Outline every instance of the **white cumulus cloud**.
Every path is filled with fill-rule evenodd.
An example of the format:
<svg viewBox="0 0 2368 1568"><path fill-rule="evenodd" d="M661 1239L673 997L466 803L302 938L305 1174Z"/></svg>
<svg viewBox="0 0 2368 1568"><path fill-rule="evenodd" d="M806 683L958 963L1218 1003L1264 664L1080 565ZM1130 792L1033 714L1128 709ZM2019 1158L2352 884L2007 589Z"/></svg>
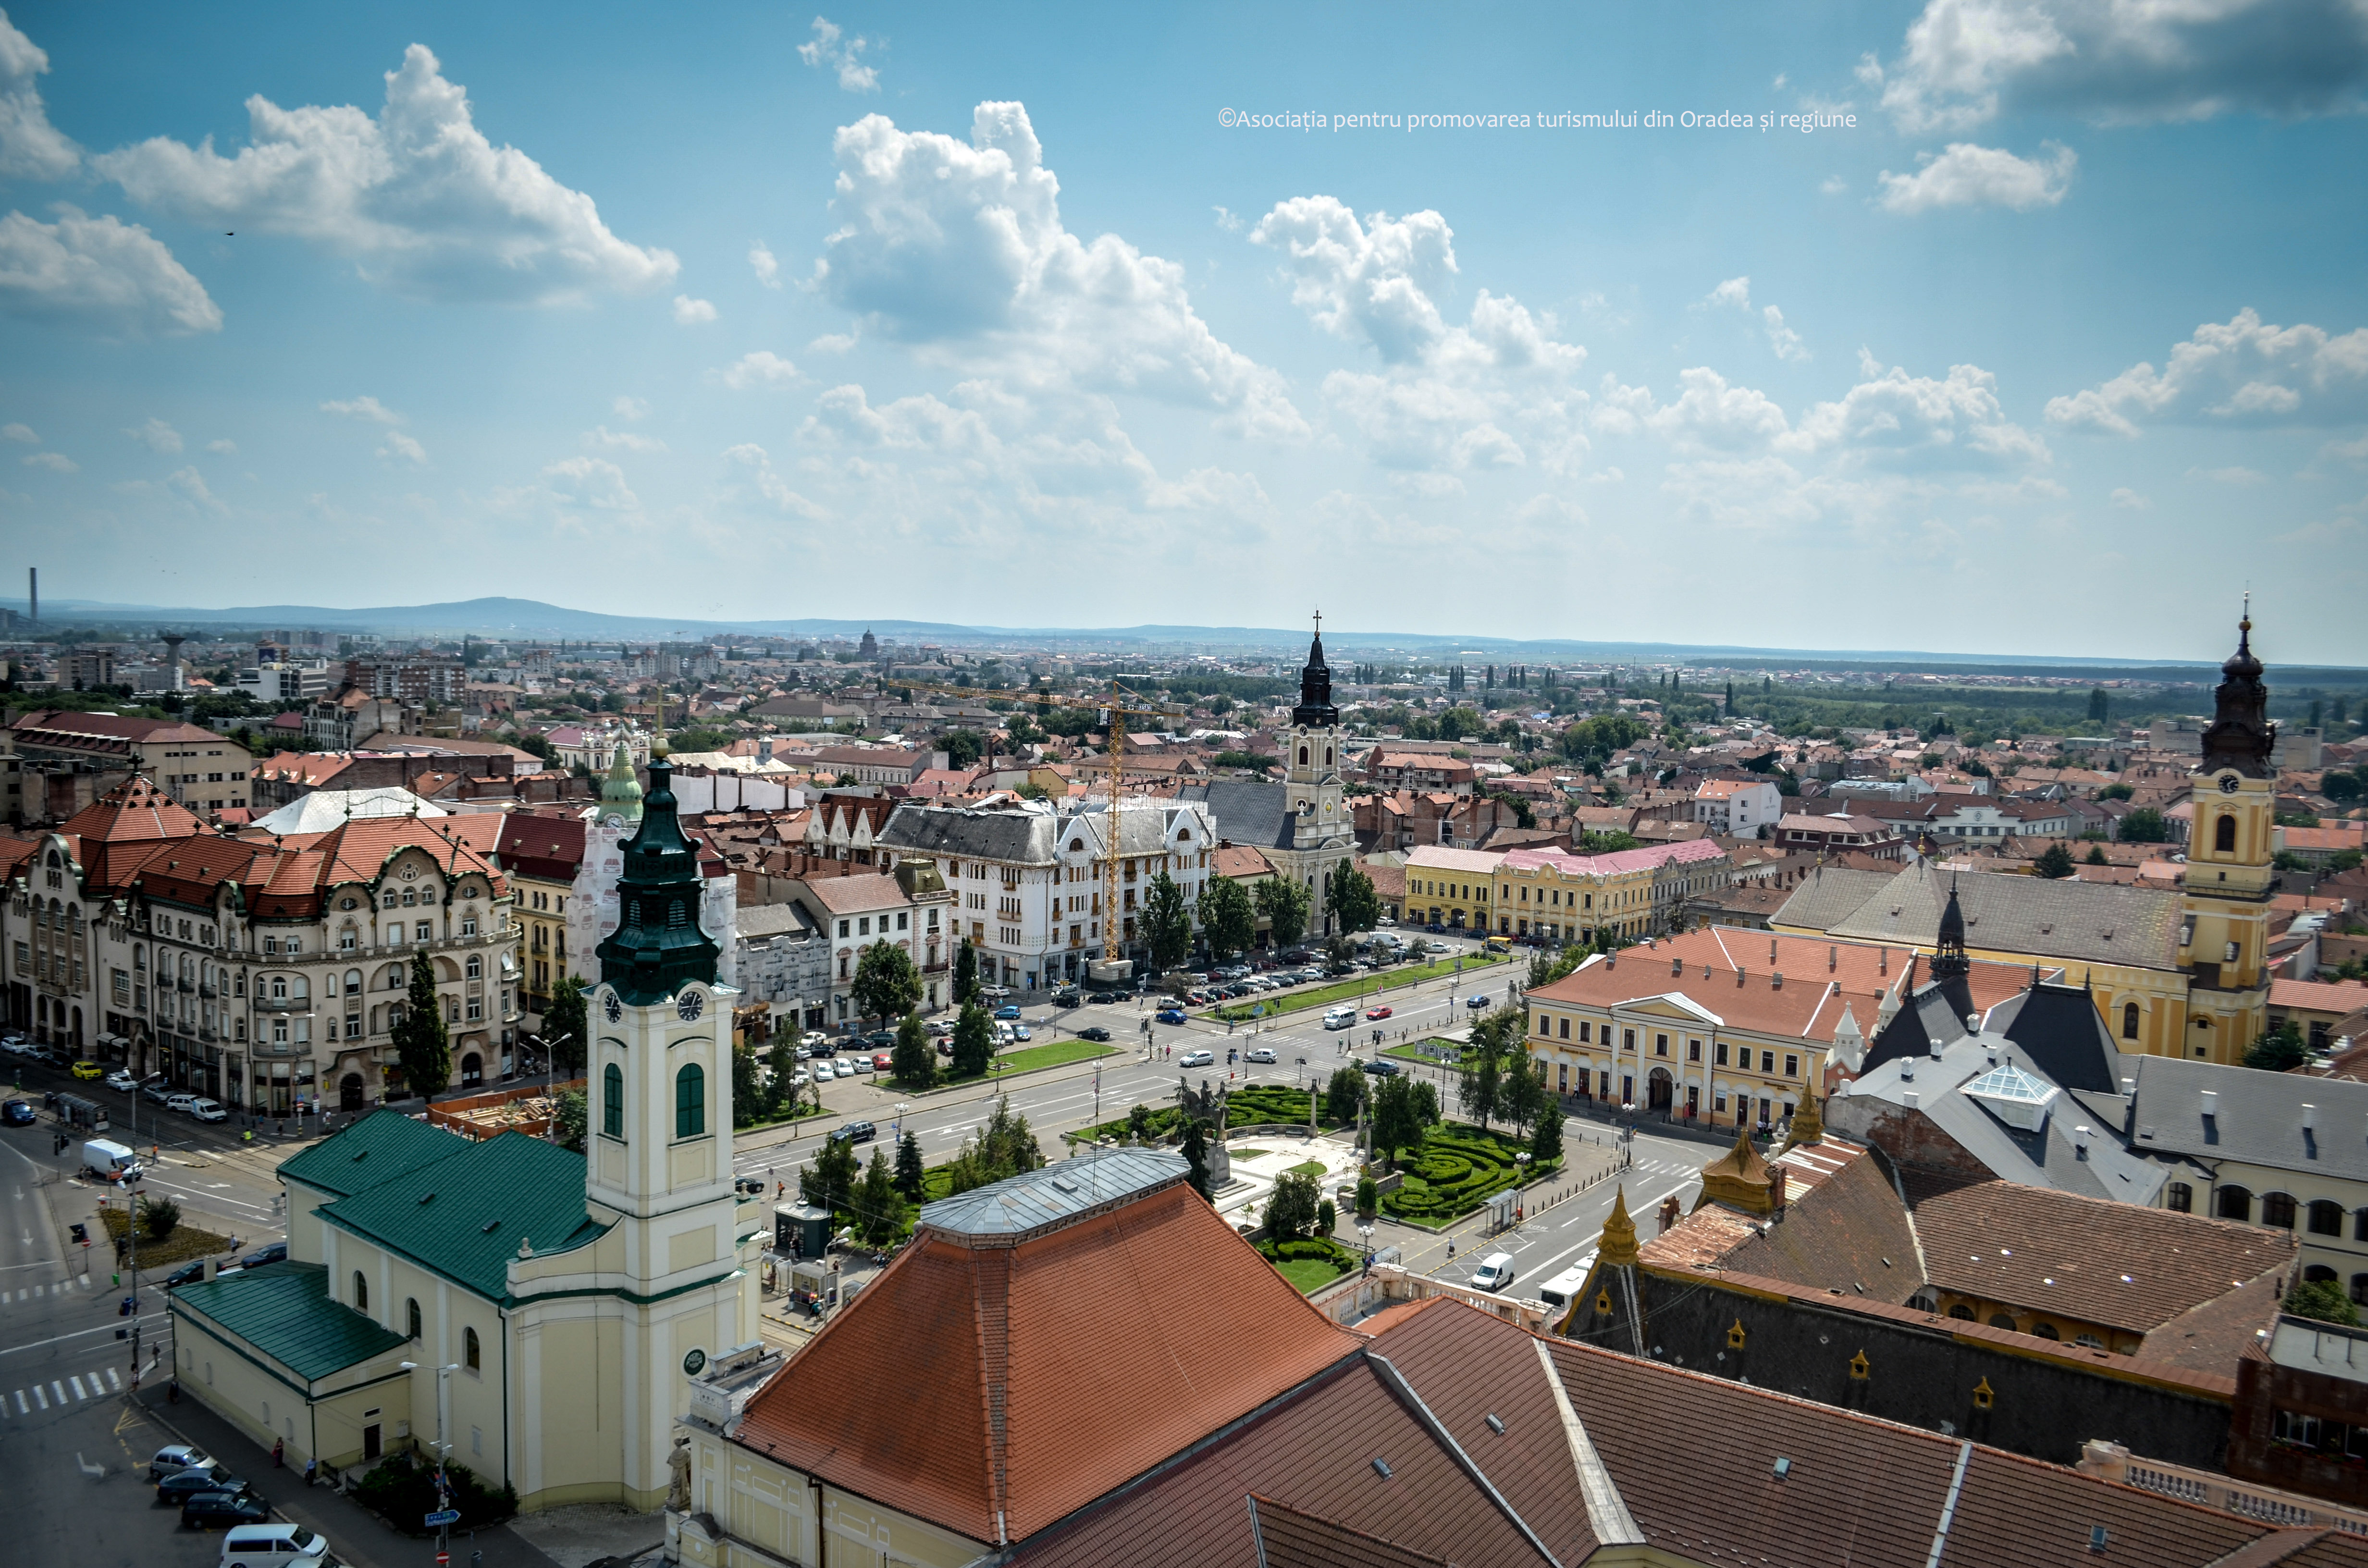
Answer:
<svg viewBox="0 0 2368 1568"><path fill-rule="evenodd" d="M140 426L125 428L124 434L154 452L161 454L180 453L183 449L183 438L175 427L161 418L152 415Z"/></svg>
<svg viewBox="0 0 2368 1568"><path fill-rule="evenodd" d="M680 324L694 324L713 322L719 317L715 306L708 301L679 294L674 298L672 308L674 320Z"/></svg>
<svg viewBox="0 0 2368 1568"><path fill-rule="evenodd" d="M195 221L295 236L352 260L363 278L416 298L549 302L653 290L674 279L679 266L672 252L623 242L602 222L591 197L558 183L530 156L512 146L495 147L474 125L464 88L445 79L434 53L415 43L398 71L387 73L385 104L375 119L356 106L282 108L258 95L248 99L250 143L227 159L208 140L196 147L162 137L100 155L94 165L137 200Z"/></svg>
<svg viewBox="0 0 2368 1568"><path fill-rule="evenodd" d="M544 483L560 505L618 512L639 511L641 503L631 490L620 469L605 460L585 457L571 457L547 466L541 475Z"/></svg>
<svg viewBox="0 0 2368 1568"><path fill-rule="evenodd" d="M1802 451L1841 452L1856 462L1887 468L1998 470L2049 464L2053 459L2042 438L2006 418L1993 374L1974 365L1956 365L1941 379L1912 376L1897 366L1861 382L1838 401L1816 403L1802 416L1791 446Z"/></svg>
<svg viewBox="0 0 2368 1568"><path fill-rule="evenodd" d="M747 256L752 271L760 284L767 288L778 290L782 287L778 258L761 240L753 244Z"/></svg>
<svg viewBox="0 0 2368 1568"><path fill-rule="evenodd" d="M1782 360L1805 360L1812 358L1798 332L1786 324L1782 310L1770 303L1759 312L1771 352ZM1733 308L1750 314L1749 278L1748 275L1721 281L1701 302L1711 309Z"/></svg>
<svg viewBox="0 0 2368 1568"><path fill-rule="evenodd" d="M216 455L228 456L237 456L238 449L234 441L227 438L216 438L206 443L206 450Z"/></svg>
<svg viewBox="0 0 2368 1568"><path fill-rule="evenodd" d="M667 445L661 439L624 431L612 431L603 425L583 434L582 444L588 449L620 449L639 452L665 452Z"/></svg>
<svg viewBox="0 0 2368 1568"><path fill-rule="evenodd" d="M861 63L860 56L872 41L860 36L847 40L842 28L818 15L812 24L813 39L798 47L799 56L810 66L833 68L841 89L852 92L878 91L878 68Z"/></svg>
<svg viewBox="0 0 2368 1568"><path fill-rule="evenodd" d="M2117 509L2139 511L2151 509L2152 504L2147 497L2126 486L2114 488L2109 498L2110 504Z"/></svg>
<svg viewBox="0 0 2368 1568"><path fill-rule="evenodd" d="M72 175L80 164L81 149L50 123L39 88L39 77L50 70L48 55L12 23L5 10L0 10L0 176L54 180Z"/></svg>
<svg viewBox="0 0 2368 1568"><path fill-rule="evenodd" d="M58 204L55 223L44 223L16 210L0 219L0 309L20 317L93 328L105 335L128 338L219 331L223 315L202 286L143 226L125 224L111 215L90 217L73 206Z"/></svg>
<svg viewBox="0 0 2368 1568"><path fill-rule="evenodd" d="M821 516L820 508L791 487L774 470L764 448L752 443L742 443L727 449L723 455L729 460L752 470L751 478L757 493L765 502L785 514L812 518Z"/></svg>
<svg viewBox="0 0 2368 1568"><path fill-rule="evenodd" d="M1929 0L1907 29L1902 53L1886 68L1869 54L1859 68L1860 80L1881 88L1883 107L1909 132L1964 131L1989 120L2007 108L2068 111L2100 119L2198 119L2239 110L2287 116L2356 108L2368 76L2368 7L2354 0Z"/></svg>
<svg viewBox="0 0 2368 1568"><path fill-rule="evenodd" d="M814 283L831 301L939 361L1040 393L1132 392L1219 411L1224 426L1244 433L1294 439L1307 433L1278 375L1220 341L1192 308L1181 266L1141 252L1114 234L1084 241L1062 226L1057 185L1021 104L986 102L976 107L969 142L932 131L905 131L876 113L839 131L834 144L839 173L831 210L839 226L828 236Z"/></svg>
<svg viewBox="0 0 2368 1568"><path fill-rule="evenodd" d="M323 411L336 415L390 426L402 424L402 416L385 406L373 395L366 394L354 399L324 402L320 405Z"/></svg>
<svg viewBox="0 0 2368 1568"><path fill-rule="evenodd" d="M734 390L776 389L794 384L799 378L799 372L792 362L767 350L757 350L746 355L721 372L721 379L726 386Z"/></svg>
<svg viewBox="0 0 2368 1568"><path fill-rule="evenodd" d="M2225 324L2203 323L2186 342L2174 345L2163 369L2143 361L2099 386L2049 400L2044 412L2051 422L2069 428L2127 436L2137 435L2141 422L2325 425L2368 417L2368 326L2337 335L2311 324L2286 327L2263 323L2249 306Z"/></svg>
<svg viewBox="0 0 2368 1568"><path fill-rule="evenodd" d="M2002 149L1985 148L1969 142L1955 142L1938 154L1919 153L1920 169L1911 175L1883 171L1878 177L1878 205L1891 212L1911 214L1948 207L1998 206L2021 211L2061 203L2078 161L2071 148L2049 142L2043 157L2026 160Z"/></svg>
<svg viewBox="0 0 2368 1568"><path fill-rule="evenodd" d="M229 508L211 493L203 477L194 467L185 467L169 473L164 483L166 487L197 510L213 516L226 515Z"/></svg>
<svg viewBox="0 0 2368 1568"><path fill-rule="evenodd" d="M79 465L63 454L51 450L25 455L20 460L26 466L41 468L63 473L79 472Z"/></svg>
<svg viewBox="0 0 2368 1568"><path fill-rule="evenodd" d="M647 415L651 410L651 404L644 400L627 394L619 394L612 402L612 411L624 419L636 421Z"/></svg>
<svg viewBox="0 0 2368 1568"><path fill-rule="evenodd" d="M21 444L39 445L41 437L27 425L16 421L0 426L0 440Z"/></svg>
<svg viewBox="0 0 2368 1568"><path fill-rule="evenodd" d="M427 458L423 446L412 437L399 431L389 431L376 453L380 458L422 466L427 463Z"/></svg>

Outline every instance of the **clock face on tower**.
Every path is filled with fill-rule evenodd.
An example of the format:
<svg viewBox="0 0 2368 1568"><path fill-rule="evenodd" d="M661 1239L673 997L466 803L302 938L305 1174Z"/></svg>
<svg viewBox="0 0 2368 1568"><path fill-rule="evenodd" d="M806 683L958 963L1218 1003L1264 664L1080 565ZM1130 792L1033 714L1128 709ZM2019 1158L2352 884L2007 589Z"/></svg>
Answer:
<svg viewBox="0 0 2368 1568"><path fill-rule="evenodd" d="M613 1025L620 1021L623 1010L620 998L612 991L605 997L603 1008L607 1020Z"/></svg>
<svg viewBox="0 0 2368 1568"><path fill-rule="evenodd" d="M704 1003L703 994L697 991L686 991L677 998L677 1008L679 1017L684 1023L690 1023L697 1021L703 1012Z"/></svg>
<svg viewBox="0 0 2368 1568"><path fill-rule="evenodd" d="M2222 774L2218 781L2218 787L2225 793L2236 793L2240 786L2239 778L2235 772Z"/></svg>

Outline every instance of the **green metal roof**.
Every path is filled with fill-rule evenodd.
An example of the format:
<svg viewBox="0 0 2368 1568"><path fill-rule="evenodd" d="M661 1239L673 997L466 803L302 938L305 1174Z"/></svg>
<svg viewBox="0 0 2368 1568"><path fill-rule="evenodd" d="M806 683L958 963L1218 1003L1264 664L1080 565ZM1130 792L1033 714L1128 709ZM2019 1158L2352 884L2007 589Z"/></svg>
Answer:
<svg viewBox="0 0 2368 1568"><path fill-rule="evenodd" d="M325 1269L322 1266L285 1261L179 1288L170 1297L174 1310L200 1317L286 1366L308 1382L406 1345L406 1338L328 1297Z"/></svg>
<svg viewBox="0 0 2368 1568"><path fill-rule="evenodd" d="M324 1206L316 1212L337 1228L405 1256L491 1301L507 1300L506 1263L529 1240L538 1253L565 1250L601 1233L606 1227L589 1218L586 1207L586 1157L518 1132L507 1132L487 1142L461 1141L461 1152Z"/></svg>
<svg viewBox="0 0 2368 1568"><path fill-rule="evenodd" d="M453 1157L470 1148L472 1141L392 1109L381 1109L282 1162L279 1174L339 1198L347 1197L427 1165Z"/></svg>

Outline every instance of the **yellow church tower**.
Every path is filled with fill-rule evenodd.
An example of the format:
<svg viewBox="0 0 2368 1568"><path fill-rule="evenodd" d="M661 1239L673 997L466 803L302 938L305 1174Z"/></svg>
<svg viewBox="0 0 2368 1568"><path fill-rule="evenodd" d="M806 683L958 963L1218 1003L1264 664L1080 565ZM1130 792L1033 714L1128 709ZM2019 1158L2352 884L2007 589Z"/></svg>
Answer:
<svg viewBox="0 0 2368 1568"><path fill-rule="evenodd" d="M2261 679L2264 665L2249 648L2249 595L2237 651L2224 665L2213 724L2204 732L2201 762L2192 776L2193 828L2187 856L2179 960L2191 975L2184 1055L2226 1063L2237 1062L2267 1028L2269 913L2273 883L2276 726L2265 717L2269 691Z"/></svg>

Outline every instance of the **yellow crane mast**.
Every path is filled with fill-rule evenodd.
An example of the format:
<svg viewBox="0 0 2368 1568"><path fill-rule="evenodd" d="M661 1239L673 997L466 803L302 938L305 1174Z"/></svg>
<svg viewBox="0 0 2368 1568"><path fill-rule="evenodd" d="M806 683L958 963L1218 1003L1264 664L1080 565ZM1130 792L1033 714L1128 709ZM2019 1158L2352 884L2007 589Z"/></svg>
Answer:
<svg viewBox="0 0 2368 1568"><path fill-rule="evenodd" d="M1168 720L1190 717L1190 710L1156 703L1121 687L1116 677L1110 677L1108 696L1075 697L1047 692L947 686L882 678L881 687L989 700L1003 700L1039 707L1092 710L1109 714L1108 767L1109 813L1102 880L1101 915L1103 963L1111 966L1121 961L1119 905L1120 863L1119 806L1123 775L1123 748L1128 717Z"/></svg>

